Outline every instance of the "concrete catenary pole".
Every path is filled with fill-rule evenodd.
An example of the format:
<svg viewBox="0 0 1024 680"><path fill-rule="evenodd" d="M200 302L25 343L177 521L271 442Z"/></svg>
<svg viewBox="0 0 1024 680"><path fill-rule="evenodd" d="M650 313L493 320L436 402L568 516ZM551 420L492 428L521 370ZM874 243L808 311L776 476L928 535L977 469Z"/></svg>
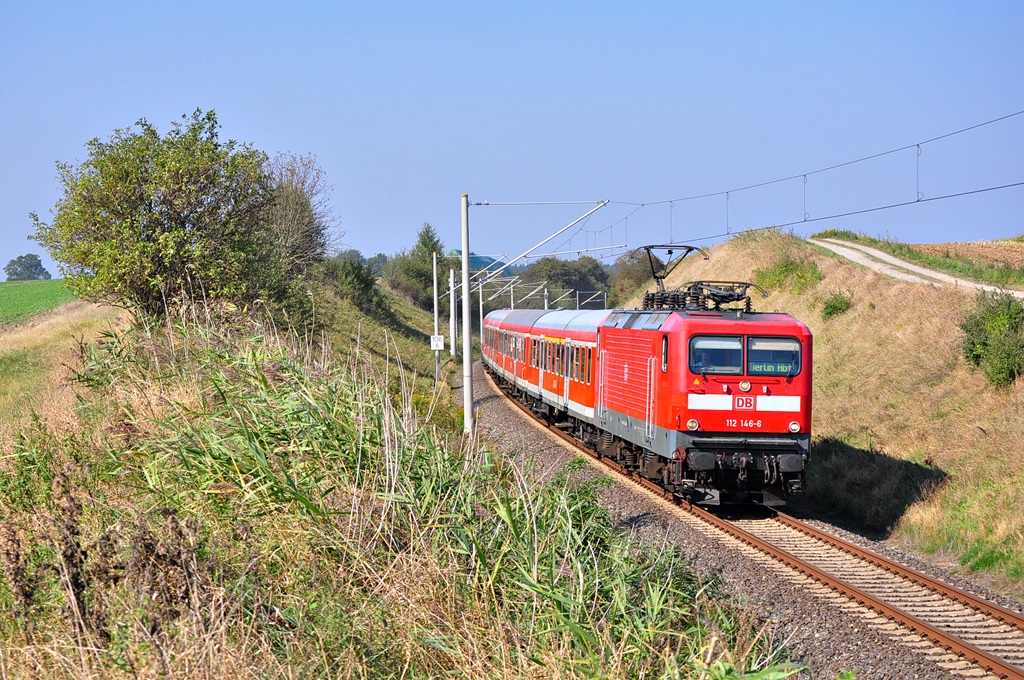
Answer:
<svg viewBox="0 0 1024 680"><path fill-rule="evenodd" d="M473 397L472 348L471 319L471 297L469 293L470 271L469 218L469 203L468 194L463 194L461 200L462 222L462 284L463 288L462 303L463 337L463 370L464 428L465 433L472 434L474 430Z"/></svg>
<svg viewBox="0 0 1024 680"><path fill-rule="evenodd" d="M457 340L456 302L455 281L455 272L454 268L450 268L449 283L450 329L450 350L452 358L456 357L457 351Z"/></svg>
<svg viewBox="0 0 1024 680"><path fill-rule="evenodd" d="M439 336L439 310L437 261L438 255L436 251L433 254L433 276L434 332L435 337ZM435 350L435 382L440 381L440 354L441 350Z"/></svg>

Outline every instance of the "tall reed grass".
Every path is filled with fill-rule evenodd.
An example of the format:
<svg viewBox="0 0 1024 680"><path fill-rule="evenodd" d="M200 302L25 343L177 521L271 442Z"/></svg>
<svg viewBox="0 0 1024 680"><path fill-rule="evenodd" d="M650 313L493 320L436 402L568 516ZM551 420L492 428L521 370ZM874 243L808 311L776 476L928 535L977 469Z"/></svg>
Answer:
<svg viewBox="0 0 1024 680"><path fill-rule="evenodd" d="M698 578L677 550L633 543L618 531L598 502L599 482L580 481L571 466L553 483L538 486L524 468L492 448L424 419L415 399L436 403L430 394L416 394L413 380L386 378L357 351L346 362L274 333L192 320L172 329L158 327L108 335L77 372L90 415L81 432L57 437L40 425L20 438L0 509L0 560L4 567L0 599L15 615L0 623L0 674L58 677L154 676L423 677L601 677L786 678L796 670L771 632L721 598L717 581Z"/></svg>

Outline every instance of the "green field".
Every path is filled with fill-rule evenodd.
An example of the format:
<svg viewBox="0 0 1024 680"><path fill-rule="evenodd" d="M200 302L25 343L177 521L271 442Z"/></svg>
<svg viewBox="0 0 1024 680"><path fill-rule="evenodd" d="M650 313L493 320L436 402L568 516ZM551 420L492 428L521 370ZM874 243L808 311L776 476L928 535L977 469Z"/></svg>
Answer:
<svg viewBox="0 0 1024 680"><path fill-rule="evenodd" d="M63 278L37 281L16 281L0 283L0 327L12 325L23 321L35 315L58 307L75 299L74 295L65 288Z"/></svg>

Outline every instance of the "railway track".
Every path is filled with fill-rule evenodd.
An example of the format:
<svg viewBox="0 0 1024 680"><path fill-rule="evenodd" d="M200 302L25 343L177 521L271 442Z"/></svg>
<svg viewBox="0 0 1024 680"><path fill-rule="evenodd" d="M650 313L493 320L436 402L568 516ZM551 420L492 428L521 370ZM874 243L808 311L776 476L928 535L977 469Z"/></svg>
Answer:
<svg viewBox="0 0 1024 680"><path fill-rule="evenodd" d="M972 663L996 677L1024 679L1024 615L999 606L781 513L767 520L724 520L698 508L690 508L709 522L749 545L944 649Z"/></svg>
<svg viewBox="0 0 1024 680"><path fill-rule="evenodd" d="M673 504L681 512L755 550L791 570L818 583L854 603L871 611L884 622L892 622L904 630L895 634L908 643L931 650L931 656L949 673L966 677L989 677L1024 680L1024 615L997 605L782 513L773 513L769 518L729 520L694 506L583 446L579 441L556 428L548 426L515 399L508 399L529 416L576 449Z"/></svg>

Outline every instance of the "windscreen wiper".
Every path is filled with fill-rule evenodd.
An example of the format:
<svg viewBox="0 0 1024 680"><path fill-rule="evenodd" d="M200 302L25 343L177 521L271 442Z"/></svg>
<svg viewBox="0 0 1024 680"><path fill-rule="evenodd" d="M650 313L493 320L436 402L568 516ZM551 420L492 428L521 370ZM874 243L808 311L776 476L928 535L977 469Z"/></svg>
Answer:
<svg viewBox="0 0 1024 680"><path fill-rule="evenodd" d="M795 351L791 356L791 363L786 375L787 380L795 375L794 370L797 366L797 355Z"/></svg>

